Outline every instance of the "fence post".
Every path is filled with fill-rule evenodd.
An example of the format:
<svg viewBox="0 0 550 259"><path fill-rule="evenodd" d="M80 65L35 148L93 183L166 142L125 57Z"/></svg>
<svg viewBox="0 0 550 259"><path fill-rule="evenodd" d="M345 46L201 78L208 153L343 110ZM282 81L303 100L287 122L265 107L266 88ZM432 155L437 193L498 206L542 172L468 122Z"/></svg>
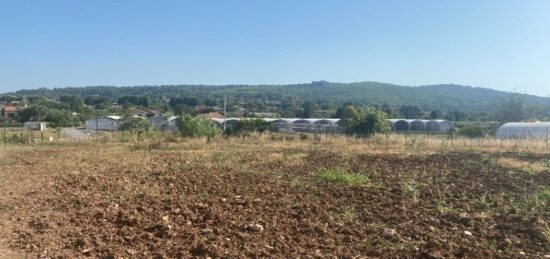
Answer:
<svg viewBox="0 0 550 259"><path fill-rule="evenodd" d="M548 151L548 147L549 135L549 129L550 129L548 126L546 129L546 148L545 146L546 151Z"/></svg>

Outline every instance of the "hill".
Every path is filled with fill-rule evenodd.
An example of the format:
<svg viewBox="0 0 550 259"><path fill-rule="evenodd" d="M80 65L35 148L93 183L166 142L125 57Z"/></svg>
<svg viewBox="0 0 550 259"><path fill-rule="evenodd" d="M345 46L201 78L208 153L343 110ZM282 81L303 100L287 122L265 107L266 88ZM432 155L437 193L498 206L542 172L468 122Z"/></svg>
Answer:
<svg viewBox="0 0 550 259"><path fill-rule="evenodd" d="M423 109L457 110L469 112L487 111L496 103L512 96L522 99L526 105L550 105L550 98L530 95L499 91L486 88L447 84L419 86L414 87L375 82L337 83L322 81L316 81L311 83L284 85L175 85L118 87L108 86L71 87L50 89L42 88L30 90L22 90L5 94L20 96L42 96L48 98L56 99L64 95L74 95L84 98L91 96L104 96L116 101L121 96L147 95L154 101L161 102L175 96L190 96L202 99L221 99L226 92L229 99L242 102L270 102L277 101L296 102L313 101L319 104L339 105L345 103L398 106L403 105L417 105Z"/></svg>

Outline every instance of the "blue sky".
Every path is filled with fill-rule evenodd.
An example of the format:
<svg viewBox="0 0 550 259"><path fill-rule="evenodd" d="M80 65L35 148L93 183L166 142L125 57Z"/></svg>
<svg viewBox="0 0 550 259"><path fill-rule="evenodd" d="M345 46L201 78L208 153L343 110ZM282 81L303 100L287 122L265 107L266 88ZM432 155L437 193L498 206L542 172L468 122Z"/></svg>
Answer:
<svg viewBox="0 0 550 259"><path fill-rule="evenodd" d="M523 92L545 96L550 95L550 1L546 0L467 0L369 1L279 0L275 1L231 0L164 1L82 0L0 0L0 93L24 88L105 85L212 84L272 84L306 82L320 80L340 82L375 81L408 85L451 83L488 87L501 90Z"/></svg>

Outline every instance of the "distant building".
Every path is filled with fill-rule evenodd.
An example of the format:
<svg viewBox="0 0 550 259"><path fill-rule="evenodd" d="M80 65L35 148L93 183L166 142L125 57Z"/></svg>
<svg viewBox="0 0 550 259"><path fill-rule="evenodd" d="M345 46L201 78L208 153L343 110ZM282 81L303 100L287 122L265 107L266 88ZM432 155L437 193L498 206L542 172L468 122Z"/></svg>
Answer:
<svg viewBox="0 0 550 259"><path fill-rule="evenodd" d="M167 119L168 130L172 131L176 131L178 130L177 121L178 116L172 116Z"/></svg>
<svg viewBox="0 0 550 259"><path fill-rule="evenodd" d="M164 130L168 128L168 118L164 116L158 115L156 116L155 116L147 118L149 122L153 125L156 130Z"/></svg>
<svg viewBox="0 0 550 259"><path fill-rule="evenodd" d="M24 128L27 130L31 130L44 131L46 128L46 122L25 122L24 124Z"/></svg>
<svg viewBox="0 0 550 259"><path fill-rule="evenodd" d="M122 117L120 116L99 116L90 119L86 121L86 128L87 130L96 131L116 131L118 130L121 123Z"/></svg>
<svg viewBox="0 0 550 259"><path fill-rule="evenodd" d="M135 109L131 111L132 116L137 117L149 117L160 116L162 113L160 111L147 109Z"/></svg>
<svg viewBox="0 0 550 259"><path fill-rule="evenodd" d="M6 118L15 118L17 114L17 106L10 105L6 105L1 108L1 112L0 113L1 117Z"/></svg>

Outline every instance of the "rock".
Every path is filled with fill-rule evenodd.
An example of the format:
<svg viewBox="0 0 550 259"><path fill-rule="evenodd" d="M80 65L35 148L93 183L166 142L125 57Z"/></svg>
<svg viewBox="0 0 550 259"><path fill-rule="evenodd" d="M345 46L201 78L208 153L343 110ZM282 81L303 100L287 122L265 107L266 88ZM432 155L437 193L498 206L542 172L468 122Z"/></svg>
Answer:
<svg viewBox="0 0 550 259"><path fill-rule="evenodd" d="M469 231L464 231L464 234L468 236L472 236L472 233Z"/></svg>
<svg viewBox="0 0 550 259"><path fill-rule="evenodd" d="M202 229L201 232L203 234L208 234L213 233L213 230L208 228L204 228L206 229Z"/></svg>
<svg viewBox="0 0 550 259"><path fill-rule="evenodd" d="M512 239L506 238L505 237L504 242L508 245L510 246L514 243L510 240Z"/></svg>
<svg viewBox="0 0 550 259"><path fill-rule="evenodd" d="M264 231L264 227L262 225L258 224L251 224L247 226L246 229L252 232L262 232Z"/></svg>
<svg viewBox="0 0 550 259"><path fill-rule="evenodd" d="M386 238L394 238L397 234L396 230L390 229L389 228L385 228L382 233L382 236Z"/></svg>
<svg viewBox="0 0 550 259"><path fill-rule="evenodd" d="M544 258L550 258L550 254L546 255L544 255Z"/></svg>
<svg viewBox="0 0 550 259"><path fill-rule="evenodd" d="M520 250L519 255L525 256L527 254L525 252L521 251Z"/></svg>
<svg viewBox="0 0 550 259"><path fill-rule="evenodd" d="M163 216L162 219L164 222L168 222L169 220L169 216Z"/></svg>
<svg viewBox="0 0 550 259"><path fill-rule="evenodd" d="M435 232L435 228L432 226L429 227L430 231Z"/></svg>

